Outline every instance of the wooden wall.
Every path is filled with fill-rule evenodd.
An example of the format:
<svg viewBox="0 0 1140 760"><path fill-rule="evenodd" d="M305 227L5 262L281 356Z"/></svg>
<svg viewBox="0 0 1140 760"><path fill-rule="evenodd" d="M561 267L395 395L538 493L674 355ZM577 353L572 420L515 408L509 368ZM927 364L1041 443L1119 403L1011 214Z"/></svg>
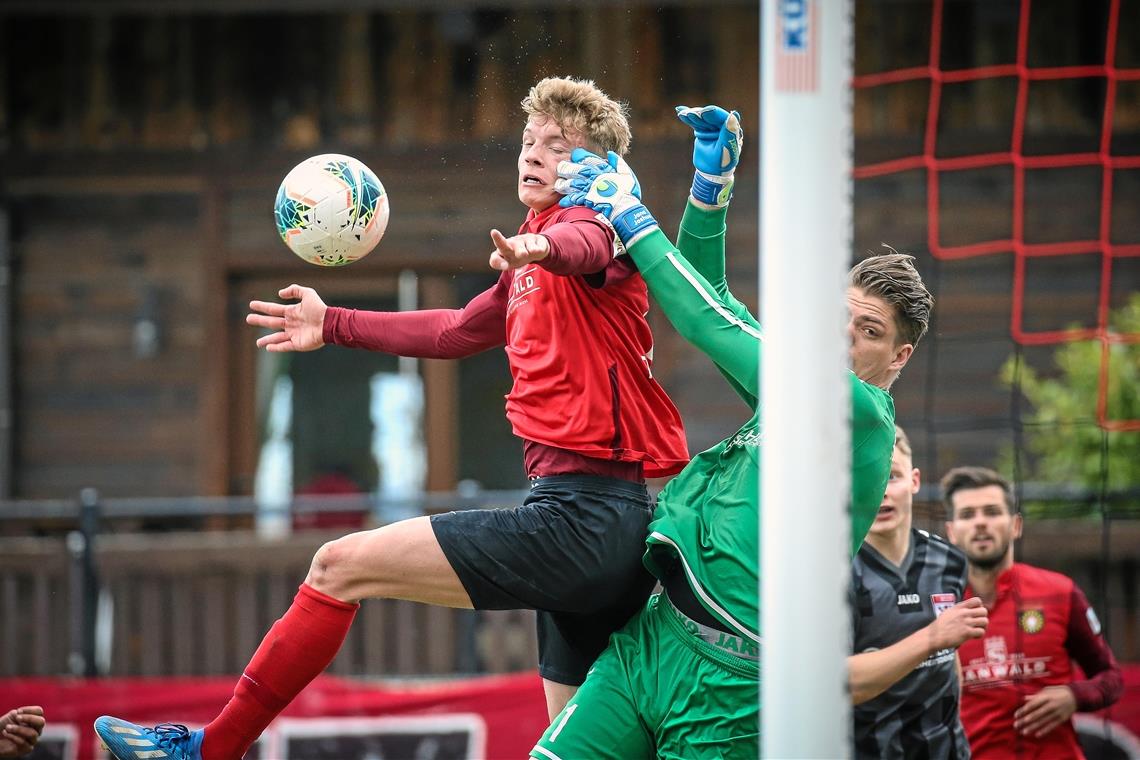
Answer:
<svg viewBox="0 0 1140 760"><path fill-rule="evenodd" d="M678 219L690 172L687 132L672 116L673 103L731 102L756 124L756 9L744 4L695 3L653 7L394 10L360 13L232 15L0 15L0 191L12 220L13 282L14 472L5 495L23 498L69 497L91 485L107 497L248 493L257 443L252 411L252 332L242 321L254 282L262 299L291 280L321 287L381 287L403 268L419 271L424 304L455 306L447 280L454 274L486 272L489 228L513 229L524 217L514 191L521 96L542 75L588 76L631 106L635 162L662 221ZM301 263L282 246L273 228L271 204L279 179L304 156L333 151L353 153L378 172L391 198L392 218L381 248L348 271L322 271ZM455 482L454 368L426 368L438 403L429 411L432 488L451 488ZM663 338L661 371L686 361L697 378L700 366ZM161 339L153 354L135 343L135 330L157 323ZM755 215L746 212L733 234L754 251ZM713 426L700 442L714 441L724 426Z"/></svg>
<svg viewBox="0 0 1140 760"><path fill-rule="evenodd" d="M282 542L263 543L248 533L232 532L224 540L217 534L168 534L161 537L101 536L95 561L104 593L113 605L108 675L149 677L214 675L240 672L270 626L289 605L316 549L335 535L311 532ZM532 669L537 658L533 613L477 612L388 600L365 601L330 672L341 675L398 676L450 675L461 672L502 672ZM75 591L71 585L67 551L62 538L0 539L0 677L60 675L70 672L68 656L78 641L72 639L71 617Z"/></svg>
<svg viewBox="0 0 1140 760"><path fill-rule="evenodd" d="M107 675L148 677L214 675L240 672L264 634L290 602L317 546L334 535L309 532L284 541L262 542L247 532L101 536L97 542L96 566L105 591L113 601L113 632ZM532 669L537 658L533 613L525 611L473 612L387 600L364 601L346 641L329 670L335 674L376 677L447 675L459 672L506 672ZM68 654L75 645L69 624L74 592L63 538L0 538L0 678L68 674ZM1018 559L1066 573L1077 581L1097 609L1117 658L1125 663L1140 660L1140 600L1137 595L1136 559L1120 556L1117 562L1104 563L1099 525L1046 520L1032 525L1018 547ZM1120 546L1140 544L1140 525L1119 524L1113 538ZM919 519L918 524L940 532L939 521Z"/></svg>
<svg viewBox="0 0 1140 760"><path fill-rule="evenodd" d="M248 493L256 433L249 412L250 332L241 321L249 288L302 279L313 286L350 281L360 288L380 287L405 267L424 274L424 303L455 306L451 276L484 271L489 227L509 229L523 217L512 188L522 94L541 75L570 73L590 77L630 105L635 138L631 154L652 208L668 230L677 223L688 181L688 136L671 115L675 103L721 102L741 108L748 137L728 234L733 286L748 304L756 305L757 8L751 3L692 2L665 4L410 9L406 6L368 13L136 15L71 13L60 17L0 12L0 200L12 221L14 477L1 497L68 497L91 485L108 497ZM934 262L927 253L926 173L918 171L855 183L855 256L886 243L915 254L938 297L935 328L894 390L901 423L911 427L918 459L931 471L968 461L992 461L1016 423L1013 400L994 375L1014 347L1009 338L1013 259L1006 253L956 262ZM279 178L302 157L329 150L354 153L376 169L392 198L392 222L378 251L346 272L317 271L292 257L274 236L270 204ZM704 448L736 427L746 410L655 312L657 372L686 417L692 449ZM882 1L856 4L856 72L923 64L928 45L930 3ZM906 85L859 93L855 105L856 158L859 162L912 153L921 147L928 86ZM942 243L1008 235L1012 188L1010 171L951 172L942 187ZM1036 264L1025 312L1036 330L1089 320L1101 273L1098 256L1063 256ZM1098 178L1087 171L1035 174L1026 197L1030 233L1048 239L1096 231ZM944 67L983 65L1008 55L1010 4L948 4ZM984 88L947 91L940 149L984 149L1006 131L1002 92ZM1029 100L1030 126L1037 146L1080 145L1098 128L1096 99L1044 90ZM1086 62L1095 52L1096 12L1079 17L1080 33L1059 38L1049 30L1066 20L1065 4L1037 8L1029 42L1033 61ZM435 487L450 488L455 481L455 370L432 368L441 405L432 411ZM1132 208L1140 194L1134 171L1116 172L1113 241L1140 241ZM1127 152L1140 132L1140 88L1120 82L1114 150ZM1113 306L1140 287L1140 268L1133 257L1113 263ZM135 349L134 329L152 317L161 327L159 351L151 357ZM1127 24L1117 53L1122 65L1136 65L1138 43ZM1048 367L1049 351L1033 350L1035 366Z"/></svg>

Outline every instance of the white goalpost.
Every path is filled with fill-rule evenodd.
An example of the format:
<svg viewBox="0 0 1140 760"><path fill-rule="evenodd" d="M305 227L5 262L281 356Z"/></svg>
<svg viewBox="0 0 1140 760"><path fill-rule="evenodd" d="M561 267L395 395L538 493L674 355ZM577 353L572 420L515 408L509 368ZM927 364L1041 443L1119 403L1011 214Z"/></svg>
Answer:
<svg viewBox="0 0 1140 760"><path fill-rule="evenodd" d="M761 510L761 756L767 758L842 758L849 754L850 708L847 692L845 660L849 644L849 614L846 607L849 478L849 393L845 377L846 353L844 287L851 242L851 62L853 50L850 0L762 0L761 31L760 236L761 322L765 331L761 372L763 423Z"/></svg>

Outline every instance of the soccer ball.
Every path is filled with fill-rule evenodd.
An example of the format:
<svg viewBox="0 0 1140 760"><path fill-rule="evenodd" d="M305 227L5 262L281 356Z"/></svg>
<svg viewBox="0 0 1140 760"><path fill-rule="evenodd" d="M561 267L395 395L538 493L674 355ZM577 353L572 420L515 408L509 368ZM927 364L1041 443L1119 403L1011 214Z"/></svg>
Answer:
<svg viewBox="0 0 1140 760"><path fill-rule="evenodd" d="M365 165L357 159L342 154L322 154L302 161L288 173L280 185L275 202L276 225L283 241L296 255L308 262L322 266L343 266L364 257L377 245L385 231L389 217L388 197L378 177Z"/></svg>

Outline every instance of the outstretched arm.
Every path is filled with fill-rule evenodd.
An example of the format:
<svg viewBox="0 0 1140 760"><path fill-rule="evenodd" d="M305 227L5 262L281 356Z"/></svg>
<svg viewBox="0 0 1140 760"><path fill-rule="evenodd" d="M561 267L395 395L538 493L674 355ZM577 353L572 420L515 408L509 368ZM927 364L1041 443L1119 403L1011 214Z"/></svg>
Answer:
<svg viewBox="0 0 1140 760"><path fill-rule="evenodd" d="M586 209L560 213L560 220L547 226L540 234L523 233L510 237L505 236L497 230L491 230L491 237L494 247L489 260L490 268L501 271L518 268L534 263L554 274L568 276L579 275L589 277L603 272L614 259L614 234L611 228Z"/></svg>
<svg viewBox="0 0 1140 760"><path fill-rule="evenodd" d="M629 248L629 255L637 265L652 295L675 328L683 337L707 355L725 375L739 395L753 408L757 407L762 335L757 321L734 299L726 301L716 290L672 245L659 229Z"/></svg>
<svg viewBox="0 0 1140 760"><path fill-rule="evenodd" d="M725 247L727 207L716 209L701 208L690 196L687 202L677 234L677 249L712 286L725 301L730 297L726 274Z"/></svg>
<svg viewBox="0 0 1140 760"><path fill-rule="evenodd" d="M752 316L746 306L736 299L729 289L726 276L725 247L727 208L732 196L735 169L739 161L743 139L738 113L712 105L696 108L680 106L676 108L678 118L694 131L694 178L676 240L677 249L709 283L733 313L744 320ZM750 395L722 370L736 392L751 403Z"/></svg>
<svg viewBox="0 0 1140 760"><path fill-rule="evenodd" d="M505 342L505 310L508 275L503 275L496 285L475 297L464 308L389 312L357 310L326 306L314 289L293 284L278 292L281 299L299 301L292 304L257 301L251 302L247 323L277 331L258 338L257 345L271 352L312 351L328 343L418 358L459 358L501 345Z"/></svg>
<svg viewBox="0 0 1140 760"><path fill-rule="evenodd" d="M676 108L678 118L694 131L694 178L677 239L677 248L727 301L730 296L725 276L725 219L734 184L734 173L739 160L743 143L743 136L738 113L712 105L696 108L680 106Z"/></svg>

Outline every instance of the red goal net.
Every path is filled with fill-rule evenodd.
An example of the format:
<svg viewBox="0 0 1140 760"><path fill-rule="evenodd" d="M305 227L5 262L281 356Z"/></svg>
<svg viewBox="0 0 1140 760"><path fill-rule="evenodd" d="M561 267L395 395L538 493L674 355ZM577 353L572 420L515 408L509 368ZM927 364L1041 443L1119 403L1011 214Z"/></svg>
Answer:
<svg viewBox="0 0 1140 760"><path fill-rule="evenodd" d="M914 255L937 300L931 329L893 390L900 424L908 429L925 485L915 505L915 525L943 532L938 478L953 466L991 466L1013 479L1027 527L1015 557L1069 575L1085 590L1105 625L1107 639L1130 676L1123 699L1109 711L1106 731L1140 736L1140 622L1136 562L1140 554L1140 0L930 0L919 2L856 0L854 212L857 250L863 254L883 241Z"/></svg>
<svg viewBox="0 0 1140 760"><path fill-rule="evenodd" d="M924 65L860 74L853 79L856 90L873 90L909 82L928 83L929 91L920 153L857 165L854 171L856 181L911 171L925 171L928 252L937 260L949 261L989 256L1013 256L1012 302L1009 317L1010 336L1020 345L1052 345L1076 341L1097 341L1100 345L1100 365L1095 413L1097 422L1106 431L1140 431L1140 415L1115 416L1109 404L1109 365L1117 360L1113 345L1140 344L1140 333L1116 330L1111 320L1114 274L1124 260L1140 258L1140 237L1128 237L1119 216L1140 213L1140 196L1135 191L1135 172L1140 171L1140 154L1125 154L1114 139L1118 97L1135 100L1140 89L1140 66L1124 66L1119 55L1123 41L1133 42L1140 26L1134 19L1140 15L1140 3L1110 0L1104 25L1103 59L1094 63L1055 65L1030 59L1030 33L1037 16L1032 0L1009 4L1016 8L1016 43L1011 61L951 69L943 61L945 23L949 6L965 4L935 0L929 7L929 61ZM1098 257L1100 275L1094 323L1081 326L1034 330L1026 316L1028 271L1036 259L1079 256ZM941 190L948 174L1003 166L1012 171L1009 234L964 242L950 241L944 231ZM1100 172L1098 229L1062 229L1056 239L1040 240L1027 227L1027 184L1050 181L1049 173L1081 168ZM1007 92L1014 100L994 107L1009 110L1008 144L1001 149L958 155L940 139L940 125L946 122L944 94L949 87L977 86L993 83L990 92ZM1094 144L1077 151L1050 152L1047 140L1027 140L1027 117L1031 99L1046 96L1046 89L1064 93L1064 83L1072 84L1068 92L1095 92L1100 99L1100 128ZM1069 3L1078 8L1096 4ZM1117 189L1126 184L1132 193ZM1120 362L1132 355L1120 353Z"/></svg>

